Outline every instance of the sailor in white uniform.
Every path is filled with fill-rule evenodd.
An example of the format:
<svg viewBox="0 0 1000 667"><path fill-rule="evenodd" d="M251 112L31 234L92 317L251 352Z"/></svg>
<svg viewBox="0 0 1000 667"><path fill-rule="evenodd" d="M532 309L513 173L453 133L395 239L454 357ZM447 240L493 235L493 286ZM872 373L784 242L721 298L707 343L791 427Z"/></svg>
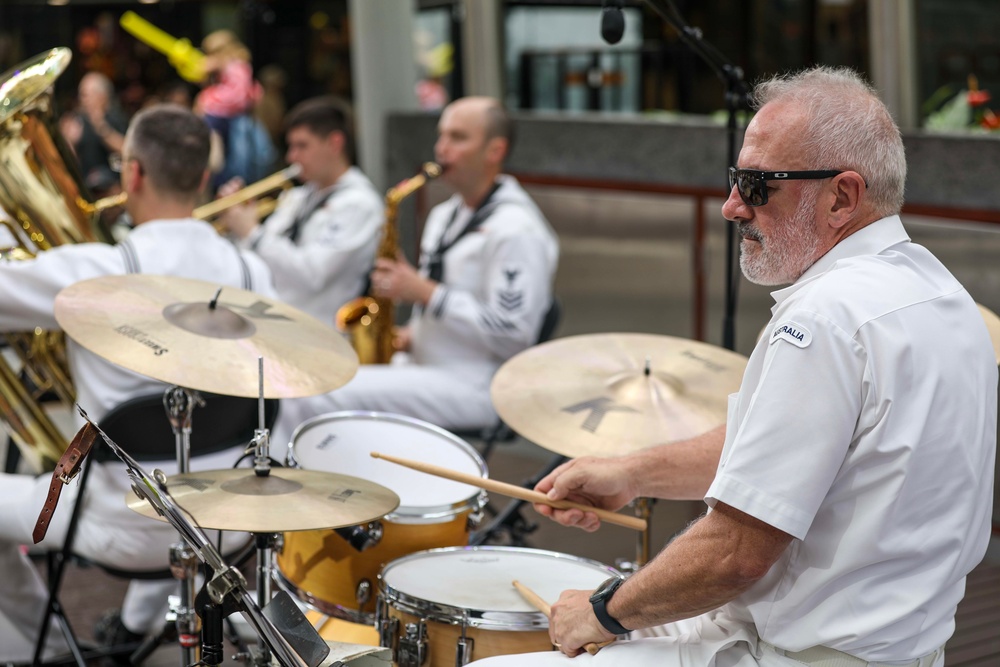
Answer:
<svg viewBox="0 0 1000 667"><path fill-rule="evenodd" d="M218 235L210 224L190 217L198 195L208 178L209 130L202 120L180 107L163 104L144 111L133 119L123 151L122 185L129 197L127 206L136 226L118 246L94 243L61 246L41 253L29 261L0 262L0 331L58 329L53 312L56 294L76 282L101 276L140 273L185 277L245 289L273 298L270 272L261 260ZM19 545L32 544L31 532L44 502L52 475L0 474L0 570L5 573L0 582L0 662L29 662L47 597L46 589ZM74 543L75 552L98 563L128 570L166 569L170 545L177 541L177 532L168 524L149 520L128 509L124 500L131 487L123 464L95 462ZM167 386L107 361L69 340L66 347L79 403L96 422L110 409L130 399L164 390ZM169 581L163 586L152 582L131 588L122 614L129 630L142 634L160 620L161 603L177 584ZM55 550L62 545L78 486L74 482L64 489L42 547ZM193 458L192 470L230 468L243 452L239 447ZM160 467L167 475L177 472L176 459L148 462L149 470ZM53 626L47 635L50 651L58 651L63 645L61 632Z"/></svg>
<svg viewBox="0 0 1000 667"><path fill-rule="evenodd" d="M635 497L704 498L711 510L624 583L612 581L594 591L566 591L553 606L549 634L563 651L486 659L473 663L485 667L582 664L672 667L870 667L941 667L967 575L984 556L989 540L997 409L997 369L987 329L970 295L932 254L909 240L899 220L906 170L901 135L874 90L852 71L819 68L763 83L755 92L760 109L748 127L723 215L740 226L742 272L755 283L790 286L776 291L772 322L752 353L739 393L730 397L727 425L701 436L618 458L580 458L565 464L539 483L538 491L615 510ZM560 522L594 531L599 523L594 513L537 507ZM593 656L579 654L584 646L638 630L640 638L612 643Z"/></svg>
<svg viewBox="0 0 1000 667"><path fill-rule="evenodd" d="M552 299L552 283L558 259L558 240L542 213L514 178L500 173L511 142L510 121L502 107L492 98L461 98L447 107L441 117L435 154L444 171L441 178L457 191L453 197L431 210L422 239L419 271L403 259L378 259L371 280L376 295L415 305L413 317L396 338L398 353L389 365L364 365L346 386L322 396L283 401L275 432L275 443L287 442L296 427L310 417L337 410L378 410L408 415L450 429L468 429L489 426L497 418L488 393L492 376L503 362L534 343Z"/></svg>
<svg viewBox="0 0 1000 667"><path fill-rule="evenodd" d="M262 258L272 271L276 290L281 300L332 326L338 308L364 292L382 229L384 211L382 199L369 179L354 164L354 141L349 112L341 102L331 97L318 97L300 103L291 110L285 120L288 163L299 166L299 178L305 183L281 195L277 207L262 225L252 204L231 207L220 218L220 222L233 236L240 247L250 249ZM238 178L220 188L220 197L232 193L244 185Z"/></svg>

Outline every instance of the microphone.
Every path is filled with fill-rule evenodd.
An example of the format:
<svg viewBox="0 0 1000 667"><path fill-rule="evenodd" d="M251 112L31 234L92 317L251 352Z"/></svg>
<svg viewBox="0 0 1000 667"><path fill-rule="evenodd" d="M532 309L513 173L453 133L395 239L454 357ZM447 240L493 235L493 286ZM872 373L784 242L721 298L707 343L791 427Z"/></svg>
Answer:
<svg viewBox="0 0 1000 667"><path fill-rule="evenodd" d="M622 39L625 28L625 20L623 12L623 0L602 0L601 31L601 35L605 42L609 44L616 44Z"/></svg>

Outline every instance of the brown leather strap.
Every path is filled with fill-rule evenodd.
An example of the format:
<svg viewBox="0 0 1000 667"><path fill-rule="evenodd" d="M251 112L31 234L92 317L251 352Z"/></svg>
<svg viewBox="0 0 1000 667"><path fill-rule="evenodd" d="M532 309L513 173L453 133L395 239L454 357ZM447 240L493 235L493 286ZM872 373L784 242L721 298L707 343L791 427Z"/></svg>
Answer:
<svg viewBox="0 0 1000 667"><path fill-rule="evenodd" d="M63 485L68 484L78 473L85 458L90 451L98 436L98 430L88 421L80 430L61 457L53 472L47 496L33 531L32 537L35 544L39 543L45 536L56 508Z"/></svg>

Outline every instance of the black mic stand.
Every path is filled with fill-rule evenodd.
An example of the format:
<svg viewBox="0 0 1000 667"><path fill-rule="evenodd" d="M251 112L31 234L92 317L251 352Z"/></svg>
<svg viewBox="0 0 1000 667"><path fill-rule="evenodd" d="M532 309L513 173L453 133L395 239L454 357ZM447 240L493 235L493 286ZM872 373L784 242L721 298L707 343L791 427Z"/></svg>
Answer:
<svg viewBox="0 0 1000 667"><path fill-rule="evenodd" d="M720 51L704 40L701 30L687 25L671 0L644 0L654 11L677 30L680 39L695 53L703 59L723 82L726 88L725 101L728 117L727 126L728 154L726 167L735 166L737 154L736 142L737 112L742 109L748 109L748 90L743 77L742 69L730 63ZM735 320L740 273L736 268L738 261L738 251L735 225L727 224L725 313L723 323L723 345L726 349L735 350Z"/></svg>

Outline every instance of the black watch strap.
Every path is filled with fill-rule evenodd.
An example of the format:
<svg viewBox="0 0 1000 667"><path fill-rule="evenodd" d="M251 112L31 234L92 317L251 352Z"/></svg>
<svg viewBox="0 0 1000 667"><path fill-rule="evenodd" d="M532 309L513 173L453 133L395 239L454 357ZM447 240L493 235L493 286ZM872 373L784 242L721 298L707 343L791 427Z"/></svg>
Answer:
<svg viewBox="0 0 1000 667"><path fill-rule="evenodd" d="M631 631L623 626L607 612L607 604L616 590L625 580L617 577L616 576L615 581L607 582L601 586L599 591L591 597L591 604L596 617L603 627L609 632L615 635L622 635L627 634Z"/></svg>

